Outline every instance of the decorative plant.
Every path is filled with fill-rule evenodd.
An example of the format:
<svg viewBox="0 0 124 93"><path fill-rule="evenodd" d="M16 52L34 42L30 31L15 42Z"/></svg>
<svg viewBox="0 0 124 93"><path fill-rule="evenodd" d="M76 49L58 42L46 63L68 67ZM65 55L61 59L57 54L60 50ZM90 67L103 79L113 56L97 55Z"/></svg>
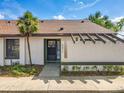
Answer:
<svg viewBox="0 0 124 93"><path fill-rule="evenodd" d="M81 66L77 66L77 70L80 71L81 70Z"/></svg>
<svg viewBox="0 0 124 93"><path fill-rule="evenodd" d="M81 70L81 66L77 65L73 65L75 66L72 66L72 70L75 71L80 71Z"/></svg>
<svg viewBox="0 0 124 93"><path fill-rule="evenodd" d="M119 72L119 68L116 64L113 68L115 72Z"/></svg>
<svg viewBox="0 0 124 93"><path fill-rule="evenodd" d="M97 71L97 66L95 65L91 67L93 68L92 69L96 71Z"/></svg>
<svg viewBox="0 0 124 93"><path fill-rule="evenodd" d="M83 69L85 71L87 71L89 68L89 66L84 66Z"/></svg>
<svg viewBox="0 0 124 93"><path fill-rule="evenodd" d="M103 65L103 71L107 71L107 66L105 65Z"/></svg>
<svg viewBox="0 0 124 93"><path fill-rule="evenodd" d="M117 67L113 65L104 65L103 69L108 72L115 71L113 70L118 70L118 65Z"/></svg>
<svg viewBox="0 0 124 93"><path fill-rule="evenodd" d="M120 72L124 72L124 66L120 66Z"/></svg>
<svg viewBox="0 0 124 93"><path fill-rule="evenodd" d="M124 71L124 67L123 66L119 66L115 65L113 68L115 72L123 72Z"/></svg>
<svg viewBox="0 0 124 93"><path fill-rule="evenodd" d="M107 71L110 72L112 71L114 66L112 65L107 65Z"/></svg>
<svg viewBox="0 0 124 93"><path fill-rule="evenodd" d="M67 72L68 70L68 66L64 65L63 66L63 72Z"/></svg>
<svg viewBox="0 0 124 93"><path fill-rule="evenodd" d="M72 68L73 71L76 71L76 65L73 65Z"/></svg>

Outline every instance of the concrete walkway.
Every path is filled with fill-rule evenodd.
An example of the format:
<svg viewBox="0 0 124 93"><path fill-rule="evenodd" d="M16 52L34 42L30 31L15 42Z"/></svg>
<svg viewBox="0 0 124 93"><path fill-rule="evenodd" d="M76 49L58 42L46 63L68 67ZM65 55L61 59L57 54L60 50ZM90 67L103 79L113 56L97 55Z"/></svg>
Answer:
<svg viewBox="0 0 124 93"><path fill-rule="evenodd" d="M113 76L109 77L95 76L90 76L86 77L69 77L51 78L47 78L43 79L38 77L30 77L16 78L0 77L0 93L1 93L1 91L6 93L8 90L11 93L18 93L17 91L24 93L38 93L36 92L43 93L80 93L99 93L124 93L124 76Z"/></svg>
<svg viewBox="0 0 124 93"><path fill-rule="evenodd" d="M51 77L49 78L54 77L59 77L60 73L60 64L58 63L47 63L40 74L39 75L40 78L48 78Z"/></svg>

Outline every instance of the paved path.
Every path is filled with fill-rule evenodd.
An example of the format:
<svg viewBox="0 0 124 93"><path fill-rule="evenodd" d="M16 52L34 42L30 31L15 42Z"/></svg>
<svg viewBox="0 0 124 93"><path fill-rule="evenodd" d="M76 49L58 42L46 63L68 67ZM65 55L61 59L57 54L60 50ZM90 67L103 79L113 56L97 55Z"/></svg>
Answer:
<svg viewBox="0 0 124 93"><path fill-rule="evenodd" d="M60 64L58 63L47 63L40 74L39 73L39 77L43 77L45 78L48 77L46 78L51 77L49 78L54 77L59 77L60 73Z"/></svg>
<svg viewBox="0 0 124 93"><path fill-rule="evenodd" d="M116 93L121 93L119 91L124 91L124 78L123 76L113 77L103 77L98 76L96 77L90 76L88 77L69 77L51 78L45 78L31 77L16 78L0 77L0 92L3 91L40 91L40 93L60 93L67 93L66 91L68 91L68 93L77 93L80 91L80 93L91 93L92 90L92 93L100 93L99 91L106 93L111 93L111 91L117 91ZM35 93L37 92L32 92Z"/></svg>

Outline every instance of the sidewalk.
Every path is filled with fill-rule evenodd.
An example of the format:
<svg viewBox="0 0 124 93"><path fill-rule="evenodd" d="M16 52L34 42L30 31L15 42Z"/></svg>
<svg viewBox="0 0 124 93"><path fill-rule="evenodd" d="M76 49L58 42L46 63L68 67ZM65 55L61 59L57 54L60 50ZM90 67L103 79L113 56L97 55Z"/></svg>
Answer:
<svg viewBox="0 0 124 93"><path fill-rule="evenodd" d="M40 74L39 73L39 77L45 77L43 78L50 77L48 78L55 77L59 77L60 75L60 64L56 63L47 63L44 67Z"/></svg>
<svg viewBox="0 0 124 93"><path fill-rule="evenodd" d="M113 91L117 93L120 91L124 91L124 76L114 76L110 77L94 76L91 76L87 77L70 77L52 78L46 78L30 77L14 78L4 77L0 77L0 92L3 91L8 91L11 93L14 93L9 91L23 91L23 93L26 91L29 93L28 91L35 93L38 91L41 93L57 93L61 92L62 93L66 93L67 90L68 92L69 93L76 93L80 91L80 93L90 93L92 90L92 93L102 93L106 91L106 93L112 93Z"/></svg>

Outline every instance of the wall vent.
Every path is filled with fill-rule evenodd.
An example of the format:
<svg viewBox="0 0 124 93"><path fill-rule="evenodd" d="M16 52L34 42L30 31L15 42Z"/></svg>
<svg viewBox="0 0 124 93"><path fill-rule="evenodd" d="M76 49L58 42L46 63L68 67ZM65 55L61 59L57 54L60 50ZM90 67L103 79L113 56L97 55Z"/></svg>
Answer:
<svg viewBox="0 0 124 93"><path fill-rule="evenodd" d="M81 23L84 23L84 20L82 20Z"/></svg>
<svg viewBox="0 0 124 93"><path fill-rule="evenodd" d="M63 26L62 28L61 26L59 30L60 31L64 30Z"/></svg>
<svg viewBox="0 0 124 93"><path fill-rule="evenodd" d="M11 21L8 21L8 23L11 23Z"/></svg>
<svg viewBox="0 0 124 93"><path fill-rule="evenodd" d="M45 21L41 20L41 24L42 23Z"/></svg>

